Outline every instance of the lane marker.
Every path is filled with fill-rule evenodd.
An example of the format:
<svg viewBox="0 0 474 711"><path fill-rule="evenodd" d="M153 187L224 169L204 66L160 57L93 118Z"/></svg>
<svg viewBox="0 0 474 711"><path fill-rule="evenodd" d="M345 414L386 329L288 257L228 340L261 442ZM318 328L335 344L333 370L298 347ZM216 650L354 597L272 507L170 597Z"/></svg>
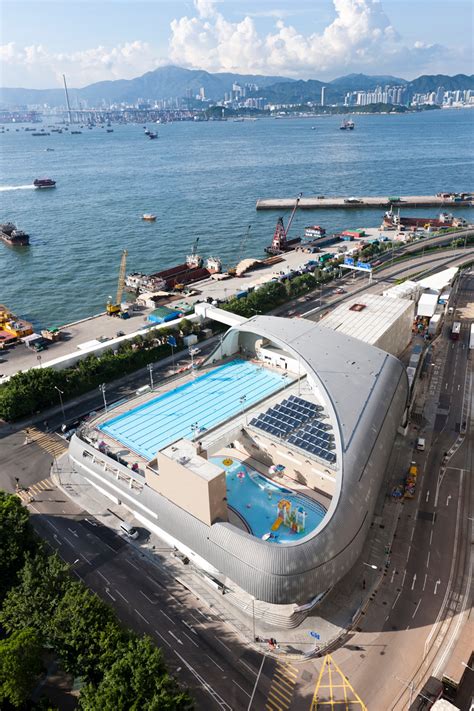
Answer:
<svg viewBox="0 0 474 711"><path fill-rule="evenodd" d="M114 597L113 597L108 588L105 588L105 591L108 596L115 602L116 602L116 598Z"/></svg>
<svg viewBox="0 0 474 711"><path fill-rule="evenodd" d="M220 671L224 672L225 670L211 657L206 653L206 655L210 660L212 662L220 669Z"/></svg>
<svg viewBox="0 0 474 711"><path fill-rule="evenodd" d="M129 602L127 598L117 589L115 589L115 591L128 605L129 603Z"/></svg>
<svg viewBox="0 0 474 711"><path fill-rule="evenodd" d="M430 540L429 544L431 547L433 535L433 528L430 533Z"/></svg>
<svg viewBox="0 0 474 711"><path fill-rule="evenodd" d="M176 650L173 650L176 655L181 661L195 677L199 682L202 687L209 693L214 700L220 707L226 711L233 711L232 708L210 685L186 660L186 659L179 654Z"/></svg>
<svg viewBox="0 0 474 711"><path fill-rule="evenodd" d="M78 535L76 531L68 527L68 529L67 530L71 533L77 538L78 538Z"/></svg>
<svg viewBox="0 0 474 711"><path fill-rule="evenodd" d="M96 570L97 574L109 585L111 585L110 581L104 576L100 570Z"/></svg>
<svg viewBox="0 0 474 711"><path fill-rule="evenodd" d="M58 545L62 546L62 540L61 542L56 534L53 534L54 541L55 540L58 544Z"/></svg>
<svg viewBox="0 0 474 711"><path fill-rule="evenodd" d="M426 565L427 569L429 566L430 556L430 552L429 550L427 558Z"/></svg>
<svg viewBox="0 0 474 711"><path fill-rule="evenodd" d="M425 501L428 502L430 493L429 489L427 492Z"/></svg>
<svg viewBox="0 0 474 711"><path fill-rule="evenodd" d="M199 644L196 643L186 632L182 631L182 634L187 637L190 642L196 647L199 648Z"/></svg>
<svg viewBox="0 0 474 711"><path fill-rule="evenodd" d="M440 584L441 584L441 580L439 579L438 579L435 584L434 591L434 595L438 594L437 593L437 589Z"/></svg>
<svg viewBox="0 0 474 711"><path fill-rule="evenodd" d="M155 629L154 632L165 642L167 646L171 647L171 645L167 639L162 635L161 634L159 631Z"/></svg>
<svg viewBox="0 0 474 711"><path fill-rule="evenodd" d="M137 566L131 561L127 558L126 560L125 558L126 562L127 562L134 568L138 571L141 569Z"/></svg>
<svg viewBox="0 0 474 711"><path fill-rule="evenodd" d="M63 537L66 542L72 547L75 545L65 536Z"/></svg>
<svg viewBox="0 0 474 711"><path fill-rule="evenodd" d="M423 586L422 590L424 591L425 589L427 578L427 574L425 574L424 579Z"/></svg>
<svg viewBox="0 0 474 711"><path fill-rule="evenodd" d="M392 574L391 578L390 583L393 583L395 574L396 574L396 569L394 569L392 573Z"/></svg>
<svg viewBox="0 0 474 711"><path fill-rule="evenodd" d="M173 625L175 624L174 620L170 617L161 609L160 608L160 613L166 617Z"/></svg>
<svg viewBox="0 0 474 711"><path fill-rule="evenodd" d="M421 602L421 598L420 598L417 604L414 612L412 616L412 620L414 618L418 610L419 606Z"/></svg>
<svg viewBox="0 0 474 711"><path fill-rule="evenodd" d="M400 589L400 592L398 593L394 602L391 609L395 609L394 608L396 604L397 603L402 591Z"/></svg>
<svg viewBox="0 0 474 711"><path fill-rule="evenodd" d="M216 637L216 640L230 652L232 653L232 650L223 642L218 638L220 637Z"/></svg>
<svg viewBox="0 0 474 711"><path fill-rule="evenodd" d="M88 560L86 556L81 553L79 553L80 556L87 564L92 565L92 563Z"/></svg>
<svg viewBox="0 0 474 711"><path fill-rule="evenodd" d="M413 577L413 581L412 583L411 590L413 590L416 582L416 577L417 579L416 572Z"/></svg>
<svg viewBox="0 0 474 711"><path fill-rule="evenodd" d="M240 684L239 684L233 679L232 678L233 683L240 689L241 689L241 691L247 695L250 700L251 696Z"/></svg>
<svg viewBox="0 0 474 711"><path fill-rule="evenodd" d="M150 624L148 620L135 608L134 609L134 610L137 614L146 624Z"/></svg>
<svg viewBox="0 0 474 711"><path fill-rule="evenodd" d="M154 601L147 596L146 593L145 593L140 589L139 591L151 604L156 605L158 601Z"/></svg>
<svg viewBox="0 0 474 711"><path fill-rule="evenodd" d="M403 579L402 577L402 582L401 586L403 587L405 580L406 574L406 570L404 570Z"/></svg>
<svg viewBox="0 0 474 711"><path fill-rule="evenodd" d="M168 630L168 633L181 645L183 645L183 643L172 631Z"/></svg>

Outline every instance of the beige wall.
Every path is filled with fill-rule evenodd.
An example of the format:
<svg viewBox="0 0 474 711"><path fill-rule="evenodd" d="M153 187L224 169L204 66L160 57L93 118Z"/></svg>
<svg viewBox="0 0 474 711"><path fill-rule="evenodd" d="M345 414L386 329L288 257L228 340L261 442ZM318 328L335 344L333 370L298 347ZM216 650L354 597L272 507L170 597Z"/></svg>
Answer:
<svg viewBox="0 0 474 711"><path fill-rule="evenodd" d="M208 479L199 475L178 462L159 452L157 456L159 473L154 472L147 468L145 473L147 484L156 491L194 516L209 526L215 522L228 520L227 511L225 473L216 476Z"/></svg>

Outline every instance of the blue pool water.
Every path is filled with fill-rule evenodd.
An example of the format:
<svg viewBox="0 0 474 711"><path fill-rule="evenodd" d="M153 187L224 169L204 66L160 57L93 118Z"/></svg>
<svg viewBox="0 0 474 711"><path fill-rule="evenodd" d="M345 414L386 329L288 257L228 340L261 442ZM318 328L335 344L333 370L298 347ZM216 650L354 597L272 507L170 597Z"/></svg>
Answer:
<svg viewBox="0 0 474 711"><path fill-rule="evenodd" d="M278 543L291 542L305 537L317 527L326 514L324 507L314 500L278 485L236 459L223 457L211 457L210 461L222 467L226 473L226 481L228 505L234 509L245 522L253 535L260 538L266 534L270 533L269 542ZM290 503L291 511L297 513L299 508L304 510L304 530L294 531L289 526L282 522L277 529L272 531L272 527L275 523L279 515L278 505L281 500Z"/></svg>
<svg viewBox="0 0 474 711"><path fill-rule="evenodd" d="M247 361L236 359L217 368L187 383L127 412L105 422L99 428L130 449L148 459L153 458L160 449L181 438L194 438L193 425L197 424L202 432L217 425L240 412L242 408L241 397L245 395L245 408L265 398L289 383L287 378L262 367L257 366Z"/></svg>

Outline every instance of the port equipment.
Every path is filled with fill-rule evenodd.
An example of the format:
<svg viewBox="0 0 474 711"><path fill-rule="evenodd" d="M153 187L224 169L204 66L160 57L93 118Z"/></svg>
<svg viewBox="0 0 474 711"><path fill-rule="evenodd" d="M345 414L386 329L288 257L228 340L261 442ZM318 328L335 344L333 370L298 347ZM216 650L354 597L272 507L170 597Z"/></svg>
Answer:
<svg viewBox="0 0 474 711"><path fill-rule="evenodd" d="M297 197L286 228L285 230L282 216L278 218L274 234L271 245L264 250L270 254L278 254L292 248L301 241L300 238L295 238L294 240L288 241L287 237L297 209L302 196L302 192Z"/></svg>
<svg viewBox="0 0 474 711"><path fill-rule="evenodd" d="M115 303L113 303L109 300L106 306L106 310L108 315L119 315L121 312L121 304L122 296L125 284L126 266L128 252L125 248L122 252L119 275Z"/></svg>

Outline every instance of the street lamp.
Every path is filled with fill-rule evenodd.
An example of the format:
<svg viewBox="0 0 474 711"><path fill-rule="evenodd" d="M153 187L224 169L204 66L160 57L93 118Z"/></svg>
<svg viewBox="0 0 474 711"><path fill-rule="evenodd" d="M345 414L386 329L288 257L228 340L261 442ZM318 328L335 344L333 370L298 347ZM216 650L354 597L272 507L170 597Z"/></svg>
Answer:
<svg viewBox="0 0 474 711"><path fill-rule="evenodd" d="M37 355L37 361L39 362L39 366L41 369L42 365L41 363L42 359L41 355Z"/></svg>
<svg viewBox="0 0 474 711"><path fill-rule="evenodd" d="M367 562L363 562L362 564L374 570L376 570L379 568L375 565L366 563Z"/></svg>
<svg viewBox="0 0 474 711"><path fill-rule="evenodd" d="M104 406L106 414L107 412L107 405L105 393L106 391L106 386L103 382L103 384L99 385L99 391L101 391L103 396Z"/></svg>
<svg viewBox="0 0 474 711"><path fill-rule="evenodd" d="M150 386L152 390L154 385L153 382L153 364L149 363L147 366L149 372L150 378Z"/></svg>
<svg viewBox="0 0 474 711"><path fill-rule="evenodd" d="M54 389L56 389L59 395L60 402L62 413L63 419L63 423L64 425L66 420L63 402L62 397L62 395L65 393L56 386L54 386Z"/></svg>

